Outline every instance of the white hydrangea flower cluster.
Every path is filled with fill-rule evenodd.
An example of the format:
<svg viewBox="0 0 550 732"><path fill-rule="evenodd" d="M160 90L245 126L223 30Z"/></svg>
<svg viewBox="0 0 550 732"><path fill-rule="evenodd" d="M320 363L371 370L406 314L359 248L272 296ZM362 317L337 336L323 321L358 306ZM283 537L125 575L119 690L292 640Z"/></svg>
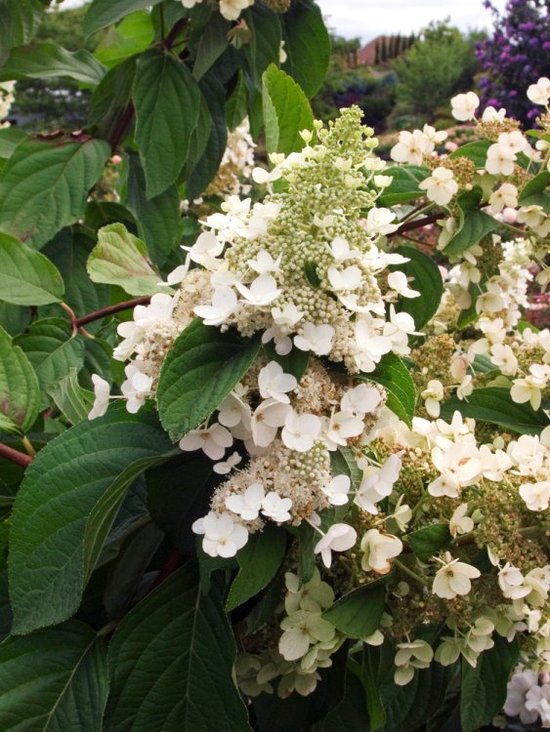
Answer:
<svg viewBox="0 0 550 732"><path fill-rule="evenodd" d="M15 99L14 93L15 85L15 81L5 81L0 83L0 128L8 127L10 123L7 120L10 109Z"/></svg>

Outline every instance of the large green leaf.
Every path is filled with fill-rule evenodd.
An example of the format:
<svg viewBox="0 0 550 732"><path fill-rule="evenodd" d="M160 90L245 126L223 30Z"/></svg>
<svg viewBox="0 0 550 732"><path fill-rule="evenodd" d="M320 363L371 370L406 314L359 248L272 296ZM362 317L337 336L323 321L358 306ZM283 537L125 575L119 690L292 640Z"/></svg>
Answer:
<svg viewBox="0 0 550 732"><path fill-rule="evenodd" d="M413 278L412 284L413 288L418 290L422 293L421 297L413 298L401 298L399 305L399 311L408 313L413 317L416 327L419 331L428 323L439 307L443 293L443 282L439 268L433 260L412 246L402 246L397 249L398 253L410 259L408 262L398 268L406 274L408 278Z"/></svg>
<svg viewBox="0 0 550 732"><path fill-rule="evenodd" d="M407 165L401 166L391 166L385 169L383 174L392 178L391 184L384 189L379 199L380 206L392 206L396 204L403 203L425 195L425 192L419 188L419 183L425 179L429 173L427 168L419 166Z"/></svg>
<svg viewBox="0 0 550 732"><path fill-rule="evenodd" d="M76 368L71 368L66 376L63 377L58 381L51 385L48 391L56 406L71 424L74 425L86 419L92 407L94 400L94 394L90 391L81 387L78 381L78 373Z"/></svg>
<svg viewBox="0 0 550 732"><path fill-rule="evenodd" d="M134 11L143 10L151 6L157 5L162 0L115 0L92 0L89 6L84 22L84 30L86 35L90 35L105 27L116 23L120 20Z"/></svg>
<svg viewBox="0 0 550 732"><path fill-rule="evenodd" d="M443 419L451 419L455 410L459 411L464 417L470 417L478 420L496 424L515 433L524 434L539 434L550 422L543 410L535 412L528 403L520 404L513 402L508 389L497 387L488 387L477 389L468 397L467 401L453 397L442 404L441 415Z"/></svg>
<svg viewBox="0 0 550 732"><path fill-rule="evenodd" d="M496 635L494 647L482 653L478 660L476 668L472 668L469 664L463 661L463 667L460 702L460 708L461 728L462 732L473 732L489 724L496 714L501 710L506 698L506 689L509 676L519 657L519 651L517 642L509 642L504 638Z"/></svg>
<svg viewBox="0 0 550 732"><path fill-rule="evenodd" d="M28 637L10 637L0 644L0 727L4 732L24 730L35 732L59 732L71 730L82 732L101 732L103 714L107 700L108 682L106 655L102 642L90 627L77 621L71 621L58 627L39 631Z"/></svg>
<svg viewBox="0 0 550 732"><path fill-rule="evenodd" d="M38 250L63 227L73 223L83 214L89 190L97 181L110 154L110 146L106 142L98 140L88 140L84 142L51 143L32 141L20 143L7 162L0 177L0 228L16 236Z"/></svg>
<svg viewBox="0 0 550 732"><path fill-rule="evenodd" d="M136 128L135 137L139 148L145 174L148 197L152 198L162 193L176 181L187 157L190 137L198 121L200 98L199 86L187 68L181 61L170 54L151 50L138 60L133 92L133 98L136 114Z"/></svg>
<svg viewBox="0 0 550 732"><path fill-rule="evenodd" d="M88 257L95 244L95 240L69 227L62 230L46 245L43 252L57 267L63 278L65 285L65 291L64 300L78 316L103 308L111 304L110 297L110 287L93 283L87 272L86 266ZM92 322L85 327L92 332L102 327L101 322Z"/></svg>
<svg viewBox="0 0 550 732"><path fill-rule="evenodd" d="M207 596L200 592L197 572L194 565L188 564L167 579L123 619L112 639L109 651L109 664L112 672L110 701L107 708L105 732L151 732L156 729L165 732L209 732L222 729L226 732L248 732L247 712L232 679L235 645L230 628L221 608L221 591L216 588Z"/></svg>
<svg viewBox="0 0 550 732"><path fill-rule="evenodd" d="M372 373L353 375L353 378L365 381L373 381L382 385L387 393L386 406L408 425L411 426L416 403L416 388L408 369L400 358L394 354L390 353L383 356Z"/></svg>
<svg viewBox="0 0 550 732"><path fill-rule="evenodd" d="M325 78L329 63L331 47L329 35L323 19L321 10L318 5L307 0L301 0L293 4L289 11L282 16L283 30L283 35L287 57L284 68L298 83L308 98L312 98L320 88Z"/></svg>
<svg viewBox="0 0 550 732"><path fill-rule="evenodd" d="M278 570L284 557L286 546L286 535L284 529L269 524L262 532L252 535L245 546L236 554L240 569L230 588L226 604L226 610L230 611L238 607L264 589L274 577Z"/></svg>
<svg viewBox="0 0 550 732"><path fill-rule="evenodd" d="M214 13L204 30L199 41L193 69L193 75L197 81L203 77L228 47L228 41L227 34L231 26L230 22L225 19L218 13Z"/></svg>
<svg viewBox="0 0 550 732"><path fill-rule="evenodd" d="M438 554L442 549L447 548L450 543L452 538L449 529L448 524L436 523L418 529L407 535L406 539L416 556L423 562L429 562L432 556Z"/></svg>
<svg viewBox="0 0 550 732"><path fill-rule="evenodd" d="M100 546L91 542L97 534L95 530L105 519L110 520L110 511L100 512L98 506L120 495L122 476L127 480L126 487L135 476L134 465L142 467L147 460L155 461L170 450L171 444L151 412L143 409L136 415L129 415L121 405L103 417L89 422L81 422L52 441L40 452L27 470L14 507L9 562L11 600L14 611L14 632L24 634L38 628L60 622L71 616L78 609L85 581L85 556L88 572Z"/></svg>
<svg viewBox="0 0 550 732"><path fill-rule="evenodd" d="M460 146L450 154L449 158L454 158L465 157L473 161L476 167L477 168L484 169L487 158L487 153L488 149L491 144L488 140L477 140Z"/></svg>
<svg viewBox="0 0 550 732"><path fill-rule="evenodd" d="M37 306L60 301L63 297L64 291L64 284L60 273L47 257L23 244L18 240L0 231L0 300L18 305L28 305Z"/></svg>
<svg viewBox="0 0 550 732"><path fill-rule="evenodd" d="M268 153L278 152L288 154L292 152L301 150L305 143L298 133L302 130L311 130L313 126L313 116L308 100L301 88L292 78L272 64L264 73L262 78L263 86L262 98L266 140L266 146Z"/></svg>
<svg viewBox="0 0 550 732"><path fill-rule="evenodd" d="M344 595L322 614L324 618L349 637L354 638L364 638L372 635L379 626L385 603L385 587L378 583L373 586L366 586L360 587Z"/></svg>
<svg viewBox="0 0 550 732"><path fill-rule="evenodd" d="M155 263L161 263L174 251L181 239L182 231L182 221L180 211L180 198L175 184L156 197L148 199L145 190L145 177L137 155L130 156L128 180L127 205L136 218L139 234L147 246Z"/></svg>
<svg viewBox="0 0 550 732"><path fill-rule="evenodd" d="M82 49L75 52L71 52L54 43L36 43L30 45L12 49L9 56L4 65L0 69L0 81L10 80L41 79L56 78L60 77L73 79L84 84L97 85L104 76L105 69L92 55L89 51Z"/></svg>
<svg viewBox="0 0 550 732"><path fill-rule="evenodd" d="M44 7L40 0L0 0L0 65L4 62L9 54L9 50L13 47L30 43L40 24Z"/></svg>
<svg viewBox="0 0 550 732"><path fill-rule="evenodd" d="M115 27L110 28L94 51L95 57L103 64L109 68L134 55L146 50L154 39L154 29L150 13L143 11L138 11L127 16Z"/></svg>
<svg viewBox="0 0 550 732"><path fill-rule="evenodd" d="M175 440L197 427L217 408L235 385L244 375L256 357L260 347L260 338L244 339L233 332L221 333L217 328L204 325L200 319L195 319L176 339L162 367L157 393L159 415L164 426Z"/></svg>
<svg viewBox="0 0 550 732"><path fill-rule="evenodd" d="M242 16L251 32L250 42L244 46L244 51L254 85L259 91L262 87L262 74L271 63L278 64L282 37L279 16L264 6L256 5L243 11Z"/></svg>
<svg viewBox="0 0 550 732"><path fill-rule="evenodd" d="M10 127L0 128L0 159L7 160L13 153L15 149L27 136L25 132L17 127L12 126Z"/></svg>
<svg viewBox="0 0 550 732"><path fill-rule="evenodd" d="M445 256L456 256L461 254L500 226L498 221L484 212L474 207L481 197L481 191L476 187L472 192L464 194L457 200L459 212L458 228L444 248Z"/></svg>
<svg viewBox="0 0 550 732"><path fill-rule="evenodd" d="M36 372L41 390L43 394L48 391L51 385L69 373L70 368L80 369L83 365L85 348L83 339L79 336L71 338L71 328L68 321L57 318L46 318L35 322L27 333L16 338L14 342L22 348Z"/></svg>
<svg viewBox="0 0 550 732"><path fill-rule="evenodd" d="M90 254L87 264L87 271L93 282L118 285L131 295L146 295L158 292L170 292L169 288L159 285L160 275L154 270L149 261L147 249L142 241L129 232L123 224L116 223L104 227L98 231L98 242Z"/></svg>
<svg viewBox="0 0 550 732"><path fill-rule="evenodd" d="M12 344L12 339L0 326L0 429L11 429L12 425L25 433L32 425L38 416L40 407L40 392L37 377L28 359L22 350L17 346Z"/></svg>
<svg viewBox="0 0 550 732"><path fill-rule="evenodd" d="M94 91L91 97L89 107L89 124L97 126L101 136L109 136L114 129L122 128L124 133L129 125L128 121L132 89L136 68L136 57L130 57L108 71Z"/></svg>

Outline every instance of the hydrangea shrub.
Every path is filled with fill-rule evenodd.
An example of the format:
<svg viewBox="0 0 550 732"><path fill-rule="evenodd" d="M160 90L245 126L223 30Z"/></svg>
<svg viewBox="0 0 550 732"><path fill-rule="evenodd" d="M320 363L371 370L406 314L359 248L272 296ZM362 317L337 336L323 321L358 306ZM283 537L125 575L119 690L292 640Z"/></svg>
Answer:
<svg viewBox="0 0 550 732"><path fill-rule="evenodd" d="M544 292L550 279L550 80L541 76L523 91L539 111L536 130L525 129L502 108L484 107L472 91L449 100L455 118L472 126L476 139L458 148L432 127L401 132L387 162L377 154L378 141L355 106L325 125L314 119L308 100L321 85L330 52L319 9L311 3L156 3L144 14L142 2L92 0L86 19L88 33L112 27L113 59L108 68L88 53L32 46L40 61L38 70L27 63L34 24L22 11L39 8L30 2L2 7L9 46L0 78L21 79L33 74L67 74L94 87L87 129L28 139L0 129L0 408L2 495L0 590L0 725L1 729L166 730L331 730L348 719L353 730L439 729L450 720L467 732L480 729L502 714L545 727L550 725L549 519L550 485L550 331L528 321L532 292ZM99 179L116 169L116 200L105 200ZM154 35L135 32L144 22Z"/></svg>

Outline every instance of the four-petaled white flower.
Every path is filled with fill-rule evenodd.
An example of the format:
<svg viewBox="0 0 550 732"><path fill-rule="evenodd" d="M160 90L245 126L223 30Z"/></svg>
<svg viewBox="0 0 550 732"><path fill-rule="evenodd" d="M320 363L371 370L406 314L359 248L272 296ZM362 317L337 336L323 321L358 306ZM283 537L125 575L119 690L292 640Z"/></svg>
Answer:
<svg viewBox="0 0 550 732"><path fill-rule="evenodd" d="M373 208L368 211L365 227L367 234L371 236L382 236L392 233L398 229L400 225L392 223L396 217L396 213L386 208Z"/></svg>
<svg viewBox="0 0 550 732"><path fill-rule="evenodd" d="M536 83L529 86L527 90L527 96L532 103L542 106L548 106L550 99L550 79L547 77L540 77Z"/></svg>
<svg viewBox="0 0 550 732"><path fill-rule="evenodd" d="M351 481L349 477L343 474L333 477L328 485L322 487L323 493L328 497L329 501L332 505L345 505L348 501L348 495L351 485Z"/></svg>
<svg viewBox="0 0 550 732"><path fill-rule="evenodd" d="M138 367L133 363L129 363L125 368L126 379L121 386L121 391L126 400L126 407L128 412L135 413L143 406L145 400L150 394L153 383L153 378L140 371Z"/></svg>
<svg viewBox="0 0 550 732"><path fill-rule="evenodd" d="M397 162L415 165L422 166L424 155L431 153L432 146L427 136L420 130L415 130L411 132L404 130L399 133L399 139L397 144L393 146L390 152L391 158Z"/></svg>
<svg viewBox="0 0 550 732"><path fill-rule="evenodd" d="M470 121L474 119L476 111L480 103L478 96L473 92L472 91L465 93L456 95L451 100L452 114L454 118L460 121Z"/></svg>
<svg viewBox="0 0 550 732"><path fill-rule="evenodd" d="M392 494L393 487L399 476L402 465L400 454L391 454L381 468L368 465L364 471L362 480L357 492L354 500L356 504L366 511L374 515L378 513L376 505L380 500Z"/></svg>
<svg viewBox="0 0 550 732"><path fill-rule="evenodd" d="M454 511L449 522L449 531L454 538L459 534L463 534L471 532L474 527L474 523L471 517L467 516L468 510L468 503L462 503Z"/></svg>
<svg viewBox="0 0 550 732"><path fill-rule="evenodd" d="M303 351L311 351L319 356L328 355L332 347L332 341L335 333L334 329L331 325L325 324L316 326L312 323L306 323L303 328L302 334L294 336L294 343L297 348Z"/></svg>
<svg viewBox="0 0 550 732"><path fill-rule="evenodd" d="M329 267L327 272L329 281L333 290L336 291L349 291L354 290L361 286L362 280L362 274L360 269L356 265L352 265L343 270L340 270L335 267Z"/></svg>
<svg viewBox="0 0 550 732"><path fill-rule="evenodd" d="M218 423L214 423L208 427L192 430L180 440L179 445L183 451L189 451L202 450L211 460L219 460L223 458L226 448L230 447L233 443L233 438L230 431Z"/></svg>
<svg viewBox="0 0 550 732"><path fill-rule="evenodd" d="M415 298L420 296L420 292L409 287L408 279L404 272L397 271L389 273L387 279L389 287L397 292L398 295L407 298Z"/></svg>
<svg viewBox="0 0 550 732"><path fill-rule="evenodd" d="M320 553L324 566L330 568L332 560L332 551L346 551L354 546L357 540L357 534L354 528L344 523L336 523L331 526L323 537L317 543L314 548L314 554Z"/></svg>
<svg viewBox="0 0 550 732"><path fill-rule="evenodd" d="M284 373L283 369L280 364L275 361L271 361L264 367L260 371L258 377L258 385L260 394L264 399L271 398L279 402L288 404L290 401L287 392L293 391L297 386L297 378L290 374Z"/></svg>
<svg viewBox="0 0 550 732"><path fill-rule="evenodd" d="M254 443L259 447L265 447L269 446L276 436L278 429L283 426L288 415L291 409L290 405L271 399L267 399L262 402L253 413L251 423L251 430Z"/></svg>
<svg viewBox="0 0 550 732"><path fill-rule="evenodd" d="M95 399L92 408L88 414L88 419L92 420L105 414L109 405L110 391L110 387L109 383L97 374L92 374L91 378L94 388Z"/></svg>
<svg viewBox="0 0 550 732"><path fill-rule="evenodd" d="M203 232L198 237L194 245L190 247L184 246L181 248L188 251L187 261L192 261L201 265L209 270L216 270L222 261L218 259L224 248L224 242L219 240L213 232Z"/></svg>
<svg viewBox="0 0 550 732"><path fill-rule="evenodd" d="M439 205L443 206L449 203L458 190L458 184L454 178L453 172L450 169L442 167L438 167L433 170L431 175L419 184L419 188L425 190L427 198Z"/></svg>
<svg viewBox="0 0 550 732"><path fill-rule="evenodd" d="M258 518L262 503L265 497L265 491L263 486L259 481L250 485L243 494L231 494L225 500L225 505L228 510L238 515L245 521L252 521Z"/></svg>
<svg viewBox="0 0 550 732"><path fill-rule="evenodd" d="M548 510L550 499L550 480L543 480L532 483L525 483L520 486L519 491L520 495L525 502L530 511L544 511Z"/></svg>
<svg viewBox="0 0 550 732"><path fill-rule="evenodd" d="M290 520L290 515L289 511L292 506L292 500L289 498L284 498L274 491L269 491L262 501L262 506L261 511L263 515L278 523L281 523Z"/></svg>
<svg viewBox="0 0 550 732"><path fill-rule="evenodd" d="M222 324L234 313L238 306L237 296L232 288L228 287L216 287L212 299L211 305L196 306L194 310L195 314L202 318L205 325L213 326L217 326Z"/></svg>
<svg viewBox="0 0 550 732"><path fill-rule="evenodd" d="M194 522L192 526L193 533L204 535L202 546L205 553L212 557L228 558L234 556L247 543L249 535L247 529L241 524L235 522L229 513L225 512L220 514L211 510L206 516Z"/></svg>
<svg viewBox="0 0 550 732"><path fill-rule="evenodd" d="M458 595L467 595L471 589L471 580L480 577L480 571L471 565L452 558L447 551L442 567L436 573L432 587L432 592L443 599L453 599Z"/></svg>
<svg viewBox="0 0 550 732"><path fill-rule="evenodd" d="M214 472L220 475L227 475L235 467L242 461L242 457L235 451L224 461L214 464L213 469Z"/></svg>
<svg viewBox="0 0 550 732"><path fill-rule="evenodd" d="M236 286L242 296L247 304L259 307L265 306L276 300L282 290L277 288L277 283L274 277L268 274L262 274L252 281L249 287L237 281Z"/></svg>
<svg viewBox="0 0 550 732"><path fill-rule="evenodd" d="M377 388L369 386L365 384L359 384L359 385L347 391L342 398L341 403L341 407L343 411L350 411L362 415L373 413L379 405L382 400L382 396L380 392Z"/></svg>
<svg viewBox="0 0 550 732"><path fill-rule="evenodd" d="M507 145L499 143L494 143L488 148L485 168L491 175L498 175L509 176L513 174L516 160L516 155Z"/></svg>
<svg viewBox="0 0 550 732"><path fill-rule="evenodd" d="M265 250L260 250L254 259L248 260L247 265L260 275L269 273L270 272L278 272L280 269L280 265L282 257L281 253L275 261L270 253Z"/></svg>
<svg viewBox="0 0 550 732"><path fill-rule="evenodd" d="M281 437L285 446L292 450L300 452L307 452L312 448L321 431L322 425L321 420L316 415L310 414L299 414L292 410L286 416L283 429L281 433Z"/></svg>
<svg viewBox="0 0 550 732"><path fill-rule="evenodd" d="M403 549L403 544L399 538L389 534L381 534L378 529L369 529L362 538L360 547L363 552L363 556L361 560L361 566L364 571L373 571L379 574L387 574L391 568L390 560L400 555Z"/></svg>
<svg viewBox="0 0 550 732"><path fill-rule="evenodd" d="M406 685L411 681L414 676L415 669L421 669L428 668L433 660L434 654L433 649L425 640L417 639L411 642L406 642L398 643L396 647L397 651L394 659L394 663L396 667L394 674L394 680L397 685L402 686Z"/></svg>

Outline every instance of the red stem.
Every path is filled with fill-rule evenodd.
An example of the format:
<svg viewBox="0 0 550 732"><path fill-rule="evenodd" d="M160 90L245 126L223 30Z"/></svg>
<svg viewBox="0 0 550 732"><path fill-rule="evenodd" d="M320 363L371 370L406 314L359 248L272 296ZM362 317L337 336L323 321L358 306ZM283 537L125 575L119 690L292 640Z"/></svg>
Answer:
<svg viewBox="0 0 550 732"><path fill-rule="evenodd" d="M389 239L400 235L404 232L422 228L426 226L434 223L441 218L441 214L434 214L414 221L410 221L403 224L395 231L387 235Z"/></svg>
<svg viewBox="0 0 550 732"><path fill-rule="evenodd" d="M89 323L119 312L132 308L138 305L148 305L151 299L151 296L143 296L132 300L131 300L118 303L87 314L73 320L73 324L78 328Z"/></svg>
<svg viewBox="0 0 550 732"><path fill-rule="evenodd" d="M25 468L32 462L32 457L26 454L12 448L0 442L0 456Z"/></svg>

